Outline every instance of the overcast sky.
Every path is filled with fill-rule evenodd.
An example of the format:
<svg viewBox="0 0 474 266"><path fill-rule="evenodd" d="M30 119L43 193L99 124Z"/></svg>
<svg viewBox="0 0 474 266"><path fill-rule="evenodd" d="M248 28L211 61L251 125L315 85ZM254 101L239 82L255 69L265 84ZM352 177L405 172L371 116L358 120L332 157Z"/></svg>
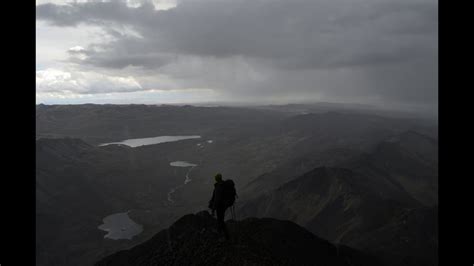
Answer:
<svg viewBox="0 0 474 266"><path fill-rule="evenodd" d="M173 103L227 101L278 103L305 101L317 101L375 103L387 105L411 105L437 107L438 95L438 3L434 0L186 0L57 1L37 1L36 56L37 103Z"/></svg>

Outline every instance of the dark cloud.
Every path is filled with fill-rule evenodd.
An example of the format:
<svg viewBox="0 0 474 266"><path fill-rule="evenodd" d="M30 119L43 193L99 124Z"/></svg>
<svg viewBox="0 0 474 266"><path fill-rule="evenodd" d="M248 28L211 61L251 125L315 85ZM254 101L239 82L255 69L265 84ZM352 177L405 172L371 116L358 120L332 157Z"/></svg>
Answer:
<svg viewBox="0 0 474 266"><path fill-rule="evenodd" d="M435 3L400 0L396 3L381 1L264 1L235 0L231 1L185 1L176 8L166 11L155 11L149 2L138 8L128 8L125 2L93 2L60 6L50 4L37 6L37 15L39 19L46 19L60 26L75 25L82 23L105 25L111 22L123 25L130 25L146 39L133 42L128 38L119 39L108 48L135 53L139 52L146 53L150 52L185 53L196 55L225 57L238 55L271 59L277 62L288 59L288 64L282 63L281 66L289 66L314 68L330 66L359 65L404 60L420 55L419 50L432 40L437 26ZM403 33L422 35L418 37L406 38Z"/></svg>
<svg viewBox="0 0 474 266"><path fill-rule="evenodd" d="M68 52L71 56L69 60L74 63L114 69L121 69L130 66L134 66L152 69L161 67L172 61L174 57L168 54L156 53L152 51L147 52L143 50L140 52L133 53L133 49L129 51L125 49L114 49L112 44L106 45L95 45L80 51L70 49ZM102 50L95 50L94 47L100 46ZM107 47L112 47L111 50Z"/></svg>
<svg viewBox="0 0 474 266"><path fill-rule="evenodd" d="M365 96L398 101L437 101L437 2L433 0L326 0L319 1L247 0L198 1L187 0L179 2L177 7L166 11L154 9L150 1L137 8L129 8L124 1L78 3L61 6L50 4L38 5L36 18L48 21L57 26L78 26L84 24L101 25L114 40L87 48L87 58L75 62L107 68L124 68L128 66L135 66L151 69L165 68L176 63L176 58L198 57L209 61L201 64L205 67L218 69L213 58L224 61L235 75L241 75L243 70L230 67L236 58L242 58L256 71L266 76L262 79L250 80L243 75L232 83L225 81L226 74L219 78L210 73L197 77L192 81L218 88L231 95L249 96L270 93L310 95L314 94L341 97ZM136 32L138 36L126 35L115 29L126 26Z"/></svg>

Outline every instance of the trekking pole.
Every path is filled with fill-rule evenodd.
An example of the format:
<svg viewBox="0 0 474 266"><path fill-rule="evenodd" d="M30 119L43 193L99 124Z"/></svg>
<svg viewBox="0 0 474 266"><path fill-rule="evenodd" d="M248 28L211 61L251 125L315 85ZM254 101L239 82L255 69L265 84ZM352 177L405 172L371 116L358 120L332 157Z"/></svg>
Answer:
<svg viewBox="0 0 474 266"><path fill-rule="evenodd" d="M235 200L233 205L232 206L234 214L234 218L235 216L234 220L238 220L236 219L235 210L235 205L237 201L237 200ZM237 199L238 197L237 193L235 193L235 198Z"/></svg>
<svg viewBox="0 0 474 266"><path fill-rule="evenodd" d="M238 221L237 220L237 215L235 215L235 205L236 204L232 205L232 213L234 220Z"/></svg>
<svg viewBox="0 0 474 266"><path fill-rule="evenodd" d="M233 206L232 204L232 209L233 217L234 221L237 222L236 216L235 213L235 202ZM238 227L239 228L237 223L236 223L235 234L234 238L239 236L239 231Z"/></svg>

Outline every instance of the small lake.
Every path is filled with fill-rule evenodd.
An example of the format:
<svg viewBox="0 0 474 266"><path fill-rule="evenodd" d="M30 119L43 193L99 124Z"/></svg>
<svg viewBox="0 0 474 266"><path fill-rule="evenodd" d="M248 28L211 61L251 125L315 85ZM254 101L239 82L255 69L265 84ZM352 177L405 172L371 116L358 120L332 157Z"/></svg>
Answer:
<svg viewBox="0 0 474 266"><path fill-rule="evenodd" d="M128 216L128 211L123 213L119 213L113 214L108 216L103 219L103 224L97 227L99 229L108 232L103 238L108 238L113 240L124 239L131 239L135 236L139 234L143 231L143 226L136 223Z"/></svg>
<svg viewBox="0 0 474 266"><path fill-rule="evenodd" d="M175 162L171 162L170 165L176 167L193 167L198 165L196 164L191 163L184 161L173 161Z"/></svg>
<svg viewBox="0 0 474 266"><path fill-rule="evenodd" d="M146 138L129 139L118 142L114 142L101 144L98 146L112 145L110 144L126 145L132 147L136 147L148 145L158 144L162 143L179 141L189 139L194 139L201 138L201 136L195 135L192 135L188 136L162 136Z"/></svg>

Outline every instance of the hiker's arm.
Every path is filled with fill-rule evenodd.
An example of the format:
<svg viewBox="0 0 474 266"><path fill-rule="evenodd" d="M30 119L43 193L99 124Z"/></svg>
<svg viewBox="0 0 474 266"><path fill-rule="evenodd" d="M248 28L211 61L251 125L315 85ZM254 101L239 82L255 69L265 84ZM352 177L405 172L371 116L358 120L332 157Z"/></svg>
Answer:
<svg viewBox="0 0 474 266"><path fill-rule="evenodd" d="M211 215L214 216L215 212L214 200L215 198L215 189L214 189L211 200L210 199L208 207L212 210Z"/></svg>
<svg viewBox="0 0 474 266"><path fill-rule="evenodd" d="M215 190L216 189L214 189L211 200L210 199L208 207L212 210L216 209L214 207L214 206Z"/></svg>

